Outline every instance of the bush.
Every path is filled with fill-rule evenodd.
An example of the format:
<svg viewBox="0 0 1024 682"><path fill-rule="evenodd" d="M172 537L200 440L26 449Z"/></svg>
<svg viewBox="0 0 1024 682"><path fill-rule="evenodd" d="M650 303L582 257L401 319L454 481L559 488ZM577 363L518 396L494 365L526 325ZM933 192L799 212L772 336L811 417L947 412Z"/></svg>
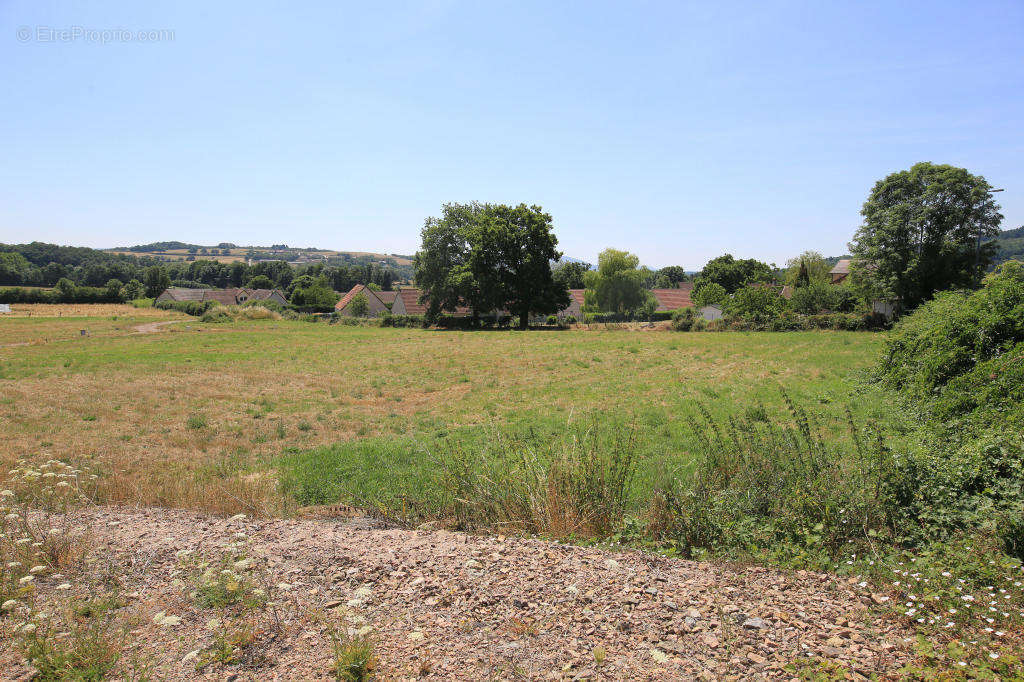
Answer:
<svg viewBox="0 0 1024 682"><path fill-rule="evenodd" d="M425 319L421 316L395 315L388 314L380 317L380 326L385 327L394 327L398 328L405 327L426 327Z"/></svg>
<svg viewBox="0 0 1024 682"><path fill-rule="evenodd" d="M562 439L540 444L540 448L529 442L495 433L484 452L455 445L441 451L438 460L442 487L448 499L443 509L464 528L510 526L536 533L543 533L561 537L578 536L607 537L619 526L625 513L630 487L636 468L637 435L635 429L606 433L592 430L567 433Z"/></svg>
<svg viewBox="0 0 1024 682"><path fill-rule="evenodd" d="M672 317L671 329L675 331L690 331L693 329L695 320L699 319L693 307L680 310L674 311Z"/></svg>
<svg viewBox="0 0 1024 682"><path fill-rule="evenodd" d="M972 293L960 292L943 292L900 322L887 345L876 375L884 385L925 403L938 419L943 420L959 416L965 411L970 415L977 412L1008 419L1017 424L1024 423L1024 382L1019 381L1024 372L1024 263L1010 261L986 279L984 288Z"/></svg>
<svg viewBox="0 0 1024 682"><path fill-rule="evenodd" d="M203 315L215 305L219 305L212 301L172 301L164 300L154 302L153 307L160 309L170 310L174 310L198 317Z"/></svg>
<svg viewBox="0 0 1024 682"><path fill-rule="evenodd" d="M885 524L875 492L890 470L890 458L882 447L865 447L849 416L853 447L837 446L834 437L785 395L795 425L772 422L762 410L749 412L746 416L717 421L700 405L702 418L691 425L699 443L698 462L692 474L663 482L652 503L651 528L654 534L672 541L683 555L693 555L695 549L760 553L782 545L801 548L813 557L831 557L851 540L865 539Z"/></svg>
<svg viewBox="0 0 1024 682"><path fill-rule="evenodd" d="M200 316L200 321L206 323L225 323L232 322L234 318L225 306L217 305L212 307Z"/></svg>

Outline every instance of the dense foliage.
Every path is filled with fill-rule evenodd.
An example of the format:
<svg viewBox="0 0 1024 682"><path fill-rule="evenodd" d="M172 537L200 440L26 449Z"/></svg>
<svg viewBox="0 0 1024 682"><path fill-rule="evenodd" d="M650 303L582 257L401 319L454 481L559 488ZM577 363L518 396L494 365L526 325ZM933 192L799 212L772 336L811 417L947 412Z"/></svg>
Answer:
<svg viewBox="0 0 1024 682"><path fill-rule="evenodd" d="M330 287L336 291L347 291L357 284L375 284L389 291L399 274L395 268L381 265L367 256L355 258L350 256L330 259L326 262L294 266L283 260L261 260L250 265L243 261L224 263L200 258L190 261L164 261L154 257L119 254L82 247L70 247L35 242L27 244L0 244L0 286L35 287L54 287L59 280L66 278L79 287L104 287L113 279L127 285L132 279L144 283L148 296L155 296L174 282L196 287L224 288L245 286L288 289L293 279L303 275L325 278Z"/></svg>
<svg viewBox="0 0 1024 682"><path fill-rule="evenodd" d="M853 277L884 296L901 302L902 307L911 310L937 292L953 288L974 286L979 282L995 256L995 245L988 240L996 236L1001 218L986 179L950 165L919 163L908 170L894 173L877 182L863 208L864 223L857 231L850 246L856 264L861 264L852 273Z"/></svg>
<svg viewBox="0 0 1024 682"><path fill-rule="evenodd" d="M646 304L651 296L645 287L644 274L639 267L639 258L635 255L627 252L609 248L599 254L597 270L586 272L584 279L587 288L585 307L587 311L613 313L620 315L632 315Z"/></svg>
<svg viewBox="0 0 1024 682"><path fill-rule="evenodd" d="M509 311L518 317L520 326L525 328L531 316L554 314L569 304L566 285L553 279L551 262L560 259L550 214L544 213L540 206L484 204L474 202L469 204L444 204L441 218L428 217L422 232L422 246L415 259L415 279L428 303L427 317L432 319L463 306L469 307L475 317L502 310Z"/></svg>

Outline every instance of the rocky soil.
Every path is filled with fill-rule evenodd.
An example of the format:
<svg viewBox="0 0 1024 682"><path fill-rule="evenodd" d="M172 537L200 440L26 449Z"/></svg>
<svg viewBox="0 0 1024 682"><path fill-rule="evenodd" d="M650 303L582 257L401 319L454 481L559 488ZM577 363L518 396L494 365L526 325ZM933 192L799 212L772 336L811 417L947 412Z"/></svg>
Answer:
<svg viewBox="0 0 1024 682"><path fill-rule="evenodd" d="M78 513L75 523L90 532L94 563L68 590L56 591L56 578L39 579L40 592L53 609L96 585L114 586L133 615L125 655L147 662L155 679L269 680L332 679L332 631L371 634L381 679L792 679L795 675L786 665L808 659L845 662L857 675L891 677L908 656L905 631L869 613L870 595L855 584L828 575L667 559L636 552L615 552L515 537L475 536L438 530L382 529L365 520L276 520L226 519L170 510L94 508ZM228 666L217 661L198 670L225 610L199 606L182 556L215 556L240 541L261 570L272 604L237 616L255 626L256 639ZM30 679L31 673L10 647L1 647L0 668L2 679Z"/></svg>

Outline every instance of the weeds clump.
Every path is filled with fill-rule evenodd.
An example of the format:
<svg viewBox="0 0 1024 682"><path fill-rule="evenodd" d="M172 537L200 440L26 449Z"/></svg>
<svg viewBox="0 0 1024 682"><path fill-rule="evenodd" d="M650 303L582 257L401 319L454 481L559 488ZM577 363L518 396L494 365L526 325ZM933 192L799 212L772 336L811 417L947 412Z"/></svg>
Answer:
<svg viewBox="0 0 1024 682"><path fill-rule="evenodd" d="M462 527L511 527L558 537L606 537L616 529L623 519L636 467L637 433L635 428L612 434L593 428L585 431L571 430L559 440L538 444L495 433L483 452L451 444L439 452L437 460L446 501L442 509Z"/></svg>
<svg viewBox="0 0 1024 682"><path fill-rule="evenodd" d="M38 673L35 679L43 681L74 680L103 680L118 668L122 659L123 643L128 629L119 621L116 610L121 604L110 600L92 599L84 603L73 603L60 614L34 613L30 621L19 628L19 647L25 657Z"/></svg>
<svg viewBox="0 0 1024 682"><path fill-rule="evenodd" d="M57 460L50 460L36 466L19 459L18 467L10 472L0 495L0 601L4 611L12 610L14 605L9 603L27 599L32 595L35 578L51 573L72 571L77 568L85 557L88 538L74 529L65 512L90 500L84 490L95 477L83 477L82 471Z"/></svg>
<svg viewBox="0 0 1024 682"><path fill-rule="evenodd" d="M373 642L368 635L342 633L334 628L331 632L333 647L333 671L335 678L341 682L363 682L374 679L378 664Z"/></svg>
<svg viewBox="0 0 1024 682"><path fill-rule="evenodd" d="M783 393L794 423L770 421L763 407L749 409L744 417L717 420L701 406L702 419L692 422L699 458L690 474L667 479L655 493L650 513L650 530L685 556L707 551L764 554L783 550L797 563L822 564L847 544L876 536L885 526L885 516L877 495L892 466L887 450L877 441L866 444L848 415L852 447L844 447L813 417Z"/></svg>

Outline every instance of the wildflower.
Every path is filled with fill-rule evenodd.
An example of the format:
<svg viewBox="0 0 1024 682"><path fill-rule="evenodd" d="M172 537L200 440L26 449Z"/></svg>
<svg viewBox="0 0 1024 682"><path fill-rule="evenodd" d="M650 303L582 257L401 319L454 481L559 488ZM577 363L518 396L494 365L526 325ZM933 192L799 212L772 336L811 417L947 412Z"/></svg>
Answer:
<svg viewBox="0 0 1024 682"><path fill-rule="evenodd" d="M996 652L991 652L989 655L990 658L994 660L999 658L999 654L995 653Z"/></svg>
<svg viewBox="0 0 1024 682"><path fill-rule="evenodd" d="M45 566L41 565L36 565L31 568L29 572L30 574L37 575L44 573L49 569Z"/></svg>
<svg viewBox="0 0 1024 682"><path fill-rule="evenodd" d="M951 575L951 573L947 571L943 571L941 575L944 577L950 577Z"/></svg>
<svg viewBox="0 0 1024 682"><path fill-rule="evenodd" d="M964 602L974 601L974 597L971 595L964 595L960 597Z"/></svg>
<svg viewBox="0 0 1024 682"><path fill-rule="evenodd" d="M2 603L4 604L0 605L0 612L5 612L13 610L14 608L18 606L19 602L13 599L10 599Z"/></svg>
<svg viewBox="0 0 1024 682"><path fill-rule="evenodd" d="M68 583L63 583L59 585L55 587L55 589L63 591L70 590L72 586Z"/></svg>
<svg viewBox="0 0 1024 682"><path fill-rule="evenodd" d="M34 580L34 576L30 575L27 575L21 578L20 577L19 583L23 585L26 585L30 583Z"/></svg>
<svg viewBox="0 0 1024 682"><path fill-rule="evenodd" d="M21 632L25 634L31 634L35 632L37 628L36 624L28 623L21 627Z"/></svg>
<svg viewBox="0 0 1024 682"><path fill-rule="evenodd" d="M0 490L0 497L11 497L15 496L13 491L8 489L3 489L5 490Z"/></svg>

